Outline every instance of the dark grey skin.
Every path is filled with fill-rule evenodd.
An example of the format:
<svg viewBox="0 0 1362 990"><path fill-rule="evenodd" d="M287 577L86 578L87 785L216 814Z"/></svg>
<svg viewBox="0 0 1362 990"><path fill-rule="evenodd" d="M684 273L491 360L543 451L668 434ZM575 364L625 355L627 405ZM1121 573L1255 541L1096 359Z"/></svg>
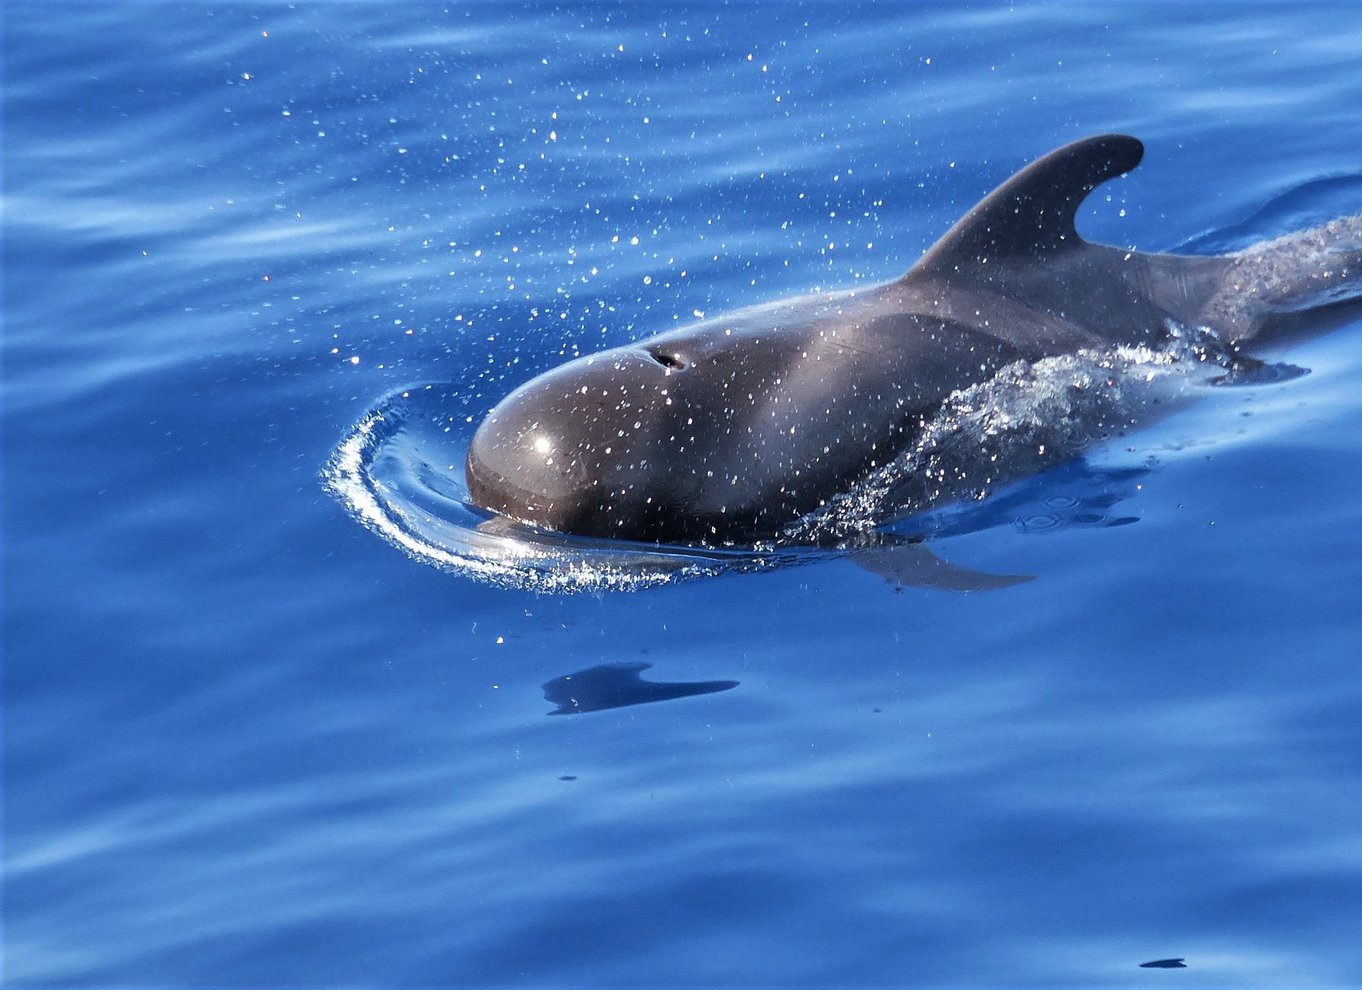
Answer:
<svg viewBox="0 0 1362 990"><path fill-rule="evenodd" d="M1129 136L1109 135L1080 140L1034 161L978 204L900 279L868 288L787 299L746 309L568 363L525 384L501 402L478 428L466 458L470 497L479 506L523 522L573 534L676 543L748 543L771 539L903 449L953 391L987 380L1011 362L1163 340L1173 324L1208 328L1229 344L1242 345L1284 315L1362 296L1362 216L1347 218L1228 256L1202 257L1139 253L1083 241L1075 231L1075 211L1096 186L1137 166L1143 145Z"/></svg>

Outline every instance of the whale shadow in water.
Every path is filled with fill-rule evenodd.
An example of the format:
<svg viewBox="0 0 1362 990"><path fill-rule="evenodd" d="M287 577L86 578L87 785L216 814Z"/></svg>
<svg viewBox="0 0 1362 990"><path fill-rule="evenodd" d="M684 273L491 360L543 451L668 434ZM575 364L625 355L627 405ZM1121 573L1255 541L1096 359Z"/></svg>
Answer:
<svg viewBox="0 0 1362 990"><path fill-rule="evenodd" d="M544 699L558 706L547 715L569 715L669 700L730 690L740 683L733 680L689 682L656 682L643 680L640 673L652 667L651 663L636 661L600 665L551 679L543 685Z"/></svg>

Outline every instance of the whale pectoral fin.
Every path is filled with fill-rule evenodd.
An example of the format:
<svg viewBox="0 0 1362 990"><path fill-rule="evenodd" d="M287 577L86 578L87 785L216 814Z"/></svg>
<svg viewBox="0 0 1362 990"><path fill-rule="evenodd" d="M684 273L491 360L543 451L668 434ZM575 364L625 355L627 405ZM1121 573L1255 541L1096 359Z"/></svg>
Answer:
<svg viewBox="0 0 1362 990"><path fill-rule="evenodd" d="M919 587L961 592L997 590L1028 582L1035 578L1031 575L1002 575L979 572L956 566L942 559L920 542L903 542L872 547L854 552L851 558L858 566L885 579L897 587Z"/></svg>
<svg viewBox="0 0 1362 990"><path fill-rule="evenodd" d="M1033 257L1084 245L1075 228L1076 211L1084 199L1101 183L1132 170L1144 156L1142 142L1130 136L1110 134L1080 140L1053 151L1019 171L980 202L938 241L913 269L952 273L1014 256Z"/></svg>
<svg viewBox="0 0 1362 990"><path fill-rule="evenodd" d="M1310 369L1283 362L1269 363L1244 355L1237 355L1228 367L1225 374L1210 379L1209 384L1216 386L1253 386L1275 384L1296 379L1310 373Z"/></svg>

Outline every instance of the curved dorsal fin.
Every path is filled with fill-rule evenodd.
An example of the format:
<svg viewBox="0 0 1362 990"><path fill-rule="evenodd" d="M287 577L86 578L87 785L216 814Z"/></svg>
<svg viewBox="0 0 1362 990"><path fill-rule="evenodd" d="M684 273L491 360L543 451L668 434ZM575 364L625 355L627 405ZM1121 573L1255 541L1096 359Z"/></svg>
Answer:
<svg viewBox="0 0 1362 990"><path fill-rule="evenodd" d="M1111 134L1083 139L1060 148L1032 162L992 192L963 217L929 250L913 269L954 270L1008 257L1041 255L1082 245L1075 228L1075 213L1086 196L1101 183L1132 170L1144 156L1141 141L1125 135Z"/></svg>

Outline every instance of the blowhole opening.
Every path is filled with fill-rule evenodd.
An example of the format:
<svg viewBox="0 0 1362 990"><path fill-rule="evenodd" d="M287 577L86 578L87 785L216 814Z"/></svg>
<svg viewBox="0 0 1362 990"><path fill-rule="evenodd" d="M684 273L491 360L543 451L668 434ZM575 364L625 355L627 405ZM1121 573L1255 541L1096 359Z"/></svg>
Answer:
<svg viewBox="0 0 1362 990"><path fill-rule="evenodd" d="M647 352L655 361L667 369L677 371L684 370L686 366L685 362L676 356L660 351L653 351L651 350Z"/></svg>

